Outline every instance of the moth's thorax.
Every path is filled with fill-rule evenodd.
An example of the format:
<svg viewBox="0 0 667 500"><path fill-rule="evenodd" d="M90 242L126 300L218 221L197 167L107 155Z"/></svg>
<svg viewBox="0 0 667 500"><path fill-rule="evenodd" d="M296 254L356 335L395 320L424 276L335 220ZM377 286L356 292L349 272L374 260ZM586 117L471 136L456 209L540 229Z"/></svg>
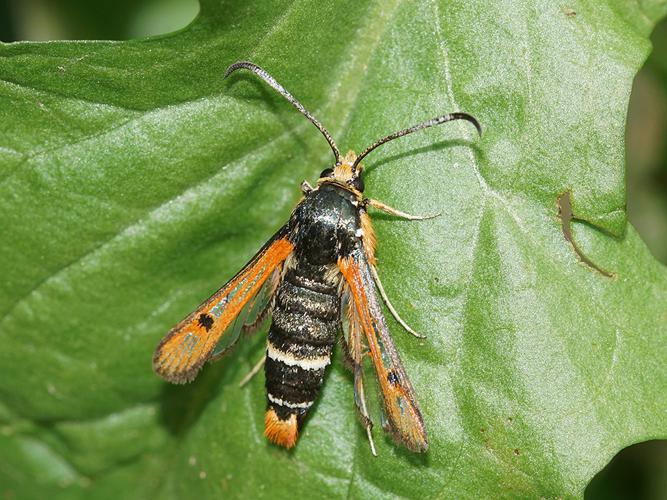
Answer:
<svg viewBox="0 0 667 500"><path fill-rule="evenodd" d="M360 229L359 203L355 193L336 183L327 183L321 184L304 198L294 211L290 220L290 225L299 229L293 233L297 235L299 241L295 241L296 257L316 265L335 264L339 257L348 255L353 249L361 234Z"/></svg>

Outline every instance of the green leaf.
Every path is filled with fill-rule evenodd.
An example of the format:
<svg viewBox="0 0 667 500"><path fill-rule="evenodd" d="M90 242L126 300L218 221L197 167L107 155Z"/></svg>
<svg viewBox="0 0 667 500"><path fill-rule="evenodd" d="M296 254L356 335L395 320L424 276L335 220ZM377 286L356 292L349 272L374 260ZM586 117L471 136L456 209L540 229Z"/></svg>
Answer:
<svg viewBox="0 0 667 500"><path fill-rule="evenodd" d="M4 496L20 498L180 498L340 496L371 498L392 495L410 497L580 496L589 479L623 446L666 434L667 273L626 222L623 145L625 115L632 79L649 50L648 34L667 8L661 1L529 2L308 2L223 3L205 0L195 23L174 35L134 41L23 43L0 46L0 209L0 311L0 482ZM430 438L429 453L415 456L376 433L379 457L373 458L354 410L351 375L342 367L340 351L294 452L269 446L262 435L265 398L261 374L242 390L236 385L263 352L262 334L249 339L221 363L207 367L193 384L175 388L151 373L151 352L166 331L233 274L289 216L304 178L312 181L333 160L324 140L292 107L250 74L222 80L227 64L245 58L264 66L332 131L342 149L360 149L383 135L445 112L460 110L475 114L486 132L480 141L469 124L456 122L387 144L367 159L366 194L411 213L442 213L437 219L413 223L377 215L379 271L389 296L408 322L429 338L417 342L391 321L394 338L420 400ZM574 212L573 239L585 256L617 277L610 279L584 264L562 232L556 198L569 189Z"/></svg>

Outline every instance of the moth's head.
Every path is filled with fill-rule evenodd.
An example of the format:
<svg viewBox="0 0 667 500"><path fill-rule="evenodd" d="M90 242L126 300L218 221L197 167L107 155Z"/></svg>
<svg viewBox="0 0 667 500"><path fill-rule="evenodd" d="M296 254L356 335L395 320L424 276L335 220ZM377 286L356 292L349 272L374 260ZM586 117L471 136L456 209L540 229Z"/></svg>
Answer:
<svg viewBox="0 0 667 500"><path fill-rule="evenodd" d="M364 191L364 184L362 176L363 170L363 165L359 163L355 165L356 155L353 151L349 151L345 156L340 163L338 163L332 168L327 168L320 173L318 183L327 182L332 182L349 187L361 193Z"/></svg>

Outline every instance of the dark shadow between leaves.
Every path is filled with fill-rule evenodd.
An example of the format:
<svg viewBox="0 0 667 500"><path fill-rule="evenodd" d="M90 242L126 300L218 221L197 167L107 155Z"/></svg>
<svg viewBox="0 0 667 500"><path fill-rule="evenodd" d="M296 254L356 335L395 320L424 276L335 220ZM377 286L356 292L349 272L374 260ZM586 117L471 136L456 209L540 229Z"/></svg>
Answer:
<svg viewBox="0 0 667 500"><path fill-rule="evenodd" d="M130 40L153 36L167 36L191 26L199 16L201 8L198 0L182 0L178 2L171 2L148 0L126 0L89 2L85 0L62 0L22 6L22 1L0 2L0 40L7 42L19 41L74 40ZM38 17L31 11L39 8L41 13Z"/></svg>
<svg viewBox="0 0 667 500"><path fill-rule="evenodd" d="M584 498L588 500L606 499L615 500L635 498L640 499L665 498L667 494L665 487L664 475L667 470L667 440L652 440L630 446L620 451L601 471L596 474L585 489Z"/></svg>

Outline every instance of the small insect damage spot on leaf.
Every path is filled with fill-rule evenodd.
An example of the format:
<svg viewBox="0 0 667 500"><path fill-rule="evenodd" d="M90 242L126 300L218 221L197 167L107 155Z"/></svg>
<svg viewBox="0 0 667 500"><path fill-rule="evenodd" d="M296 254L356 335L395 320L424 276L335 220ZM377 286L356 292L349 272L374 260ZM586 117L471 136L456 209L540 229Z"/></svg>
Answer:
<svg viewBox="0 0 667 500"><path fill-rule="evenodd" d="M565 238L570 244L581 261L589 267L595 270L604 276L610 278L615 278L616 274L603 269L585 255L574 240L571 229L571 223L573 219L576 219L573 214L571 203L571 196L570 191L565 191L559 196L557 200L559 217L561 221L562 230Z"/></svg>
<svg viewBox="0 0 667 500"><path fill-rule="evenodd" d="M517 448L516 447L513 451L514 455L519 456L521 455L521 451Z"/></svg>
<svg viewBox="0 0 667 500"><path fill-rule="evenodd" d="M570 8L563 8L563 13L564 13L566 17L571 18L576 16L577 15L576 11Z"/></svg>

